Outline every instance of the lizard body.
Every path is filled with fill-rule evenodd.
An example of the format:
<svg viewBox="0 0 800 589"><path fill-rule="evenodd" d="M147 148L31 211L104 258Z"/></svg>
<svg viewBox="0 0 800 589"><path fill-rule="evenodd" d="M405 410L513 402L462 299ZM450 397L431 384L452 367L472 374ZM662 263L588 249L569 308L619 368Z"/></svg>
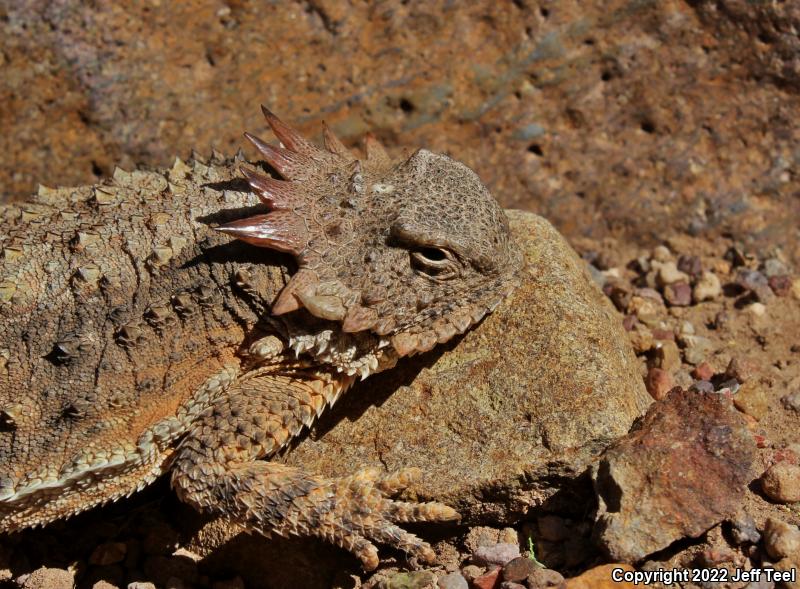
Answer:
<svg viewBox="0 0 800 589"><path fill-rule="evenodd" d="M521 261L503 212L470 168L445 156L419 150L404 161L393 162L376 140L367 136L367 158L359 160L325 129L326 150L311 144L265 109L266 118L282 145L276 147L247 135L284 181L245 165L240 176L233 161L179 161L168 172L117 171L113 179L95 186L41 191L32 202L4 206L0 221L0 533L53 521L130 494L168 471L179 497L199 509L216 512L262 534L318 536L354 552L368 570L379 564L373 541L390 544L430 561L430 546L396 525L405 521L450 520L458 515L445 505L403 503L388 498L416 478L414 469L386 474L371 469L334 481L266 460L295 437L358 378L392 367L401 357L426 351L473 326L513 288Z"/></svg>

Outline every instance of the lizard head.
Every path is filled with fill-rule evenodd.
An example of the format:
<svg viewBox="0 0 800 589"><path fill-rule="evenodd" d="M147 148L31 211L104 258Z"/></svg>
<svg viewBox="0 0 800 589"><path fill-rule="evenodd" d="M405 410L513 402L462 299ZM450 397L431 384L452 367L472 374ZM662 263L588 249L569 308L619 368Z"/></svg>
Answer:
<svg viewBox="0 0 800 589"><path fill-rule="evenodd" d="M475 325L513 289L523 259L511 236L506 215L473 171L450 157L420 149L404 160L393 162L380 144L369 134L365 140L366 158L360 161L325 127L325 150L313 145L263 107L267 121L282 145L274 147L249 134L245 135L285 180L278 180L243 167L247 181L272 212L222 225L219 229L249 243L293 254L300 267L272 305L276 316L304 308L318 318L341 322L341 331L350 333L368 331L390 341L399 356L426 351Z"/></svg>

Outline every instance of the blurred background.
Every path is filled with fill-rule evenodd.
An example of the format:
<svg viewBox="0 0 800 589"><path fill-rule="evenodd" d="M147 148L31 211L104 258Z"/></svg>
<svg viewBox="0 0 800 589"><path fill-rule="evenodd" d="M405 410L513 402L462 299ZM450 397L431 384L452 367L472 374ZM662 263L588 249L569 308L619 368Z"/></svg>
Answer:
<svg viewBox="0 0 800 589"><path fill-rule="evenodd" d="M467 1L345 0L267 1L4 1L0 3L0 188L3 200L23 199L38 186L90 184L120 168L169 166L177 155L208 157L212 147L231 156L241 146L244 129L269 137L258 105L263 103L313 138L319 138L323 119L351 146L370 128L397 155L420 146L450 154L474 168L504 206L533 210L549 218L573 241L616 238L647 247L677 233L712 238L725 235L749 248L781 250L788 259L800 262L800 143L800 3L775 0L561 0Z"/></svg>

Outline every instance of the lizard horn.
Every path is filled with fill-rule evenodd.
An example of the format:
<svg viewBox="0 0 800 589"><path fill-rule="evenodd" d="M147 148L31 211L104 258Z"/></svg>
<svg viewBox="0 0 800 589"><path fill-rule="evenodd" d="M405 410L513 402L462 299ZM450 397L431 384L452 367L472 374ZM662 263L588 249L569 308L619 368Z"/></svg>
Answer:
<svg viewBox="0 0 800 589"><path fill-rule="evenodd" d="M323 120L323 139L326 148L332 153L348 160L353 160L353 154L348 149L333 132Z"/></svg>
<svg viewBox="0 0 800 589"><path fill-rule="evenodd" d="M303 154L270 145L259 138L246 132L243 134L259 151L270 165L278 171L284 178L301 177L312 167L313 163L311 159Z"/></svg>
<svg viewBox="0 0 800 589"><path fill-rule="evenodd" d="M365 145L367 158L367 162L371 167L380 169L391 167L391 159L383 146L377 138L371 133L367 133L365 137Z"/></svg>
<svg viewBox="0 0 800 589"><path fill-rule="evenodd" d="M274 179L265 175L260 174L246 167L242 166L240 170L261 201L272 209L278 209L287 210L292 208L297 204L299 199L297 194L291 185L293 183Z"/></svg>
<svg viewBox="0 0 800 589"><path fill-rule="evenodd" d="M307 246L308 236L304 225L295 214L285 211L279 211L273 213L240 219L217 227L216 230L230 235L236 238L254 245L292 254L296 256L301 254Z"/></svg>
<svg viewBox="0 0 800 589"><path fill-rule="evenodd" d="M322 156L325 154L318 147L307 140L303 137L294 129L282 121L266 107L262 104L261 108L267 122L275 135L285 147L294 152L309 156Z"/></svg>

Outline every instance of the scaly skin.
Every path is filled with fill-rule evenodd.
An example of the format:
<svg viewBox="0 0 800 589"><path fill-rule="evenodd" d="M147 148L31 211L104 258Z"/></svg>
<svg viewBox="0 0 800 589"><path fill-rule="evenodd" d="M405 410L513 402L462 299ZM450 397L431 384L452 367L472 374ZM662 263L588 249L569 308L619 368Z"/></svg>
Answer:
<svg viewBox="0 0 800 589"><path fill-rule="evenodd" d="M287 180L278 180L244 165L242 181L234 161L180 162L165 172L116 172L113 180L97 186L41 191L34 201L0 210L0 533L53 521L131 493L168 471L180 498L202 510L213 511L262 534L317 536L352 551L368 570L379 565L374 541L398 547L427 561L433 558L431 547L395 523L457 519L455 511L438 503L410 504L389 499L419 475L414 469L389 474L368 470L334 481L266 460L284 446L360 377L392 367L401 357L426 351L474 325L513 288L522 259L509 235L507 218L471 170L449 158L422 150L394 164L376 140L367 137L367 159L359 161L326 129L326 150L314 146L265 110L265 117L284 147L274 147L248 135L270 165Z"/></svg>

